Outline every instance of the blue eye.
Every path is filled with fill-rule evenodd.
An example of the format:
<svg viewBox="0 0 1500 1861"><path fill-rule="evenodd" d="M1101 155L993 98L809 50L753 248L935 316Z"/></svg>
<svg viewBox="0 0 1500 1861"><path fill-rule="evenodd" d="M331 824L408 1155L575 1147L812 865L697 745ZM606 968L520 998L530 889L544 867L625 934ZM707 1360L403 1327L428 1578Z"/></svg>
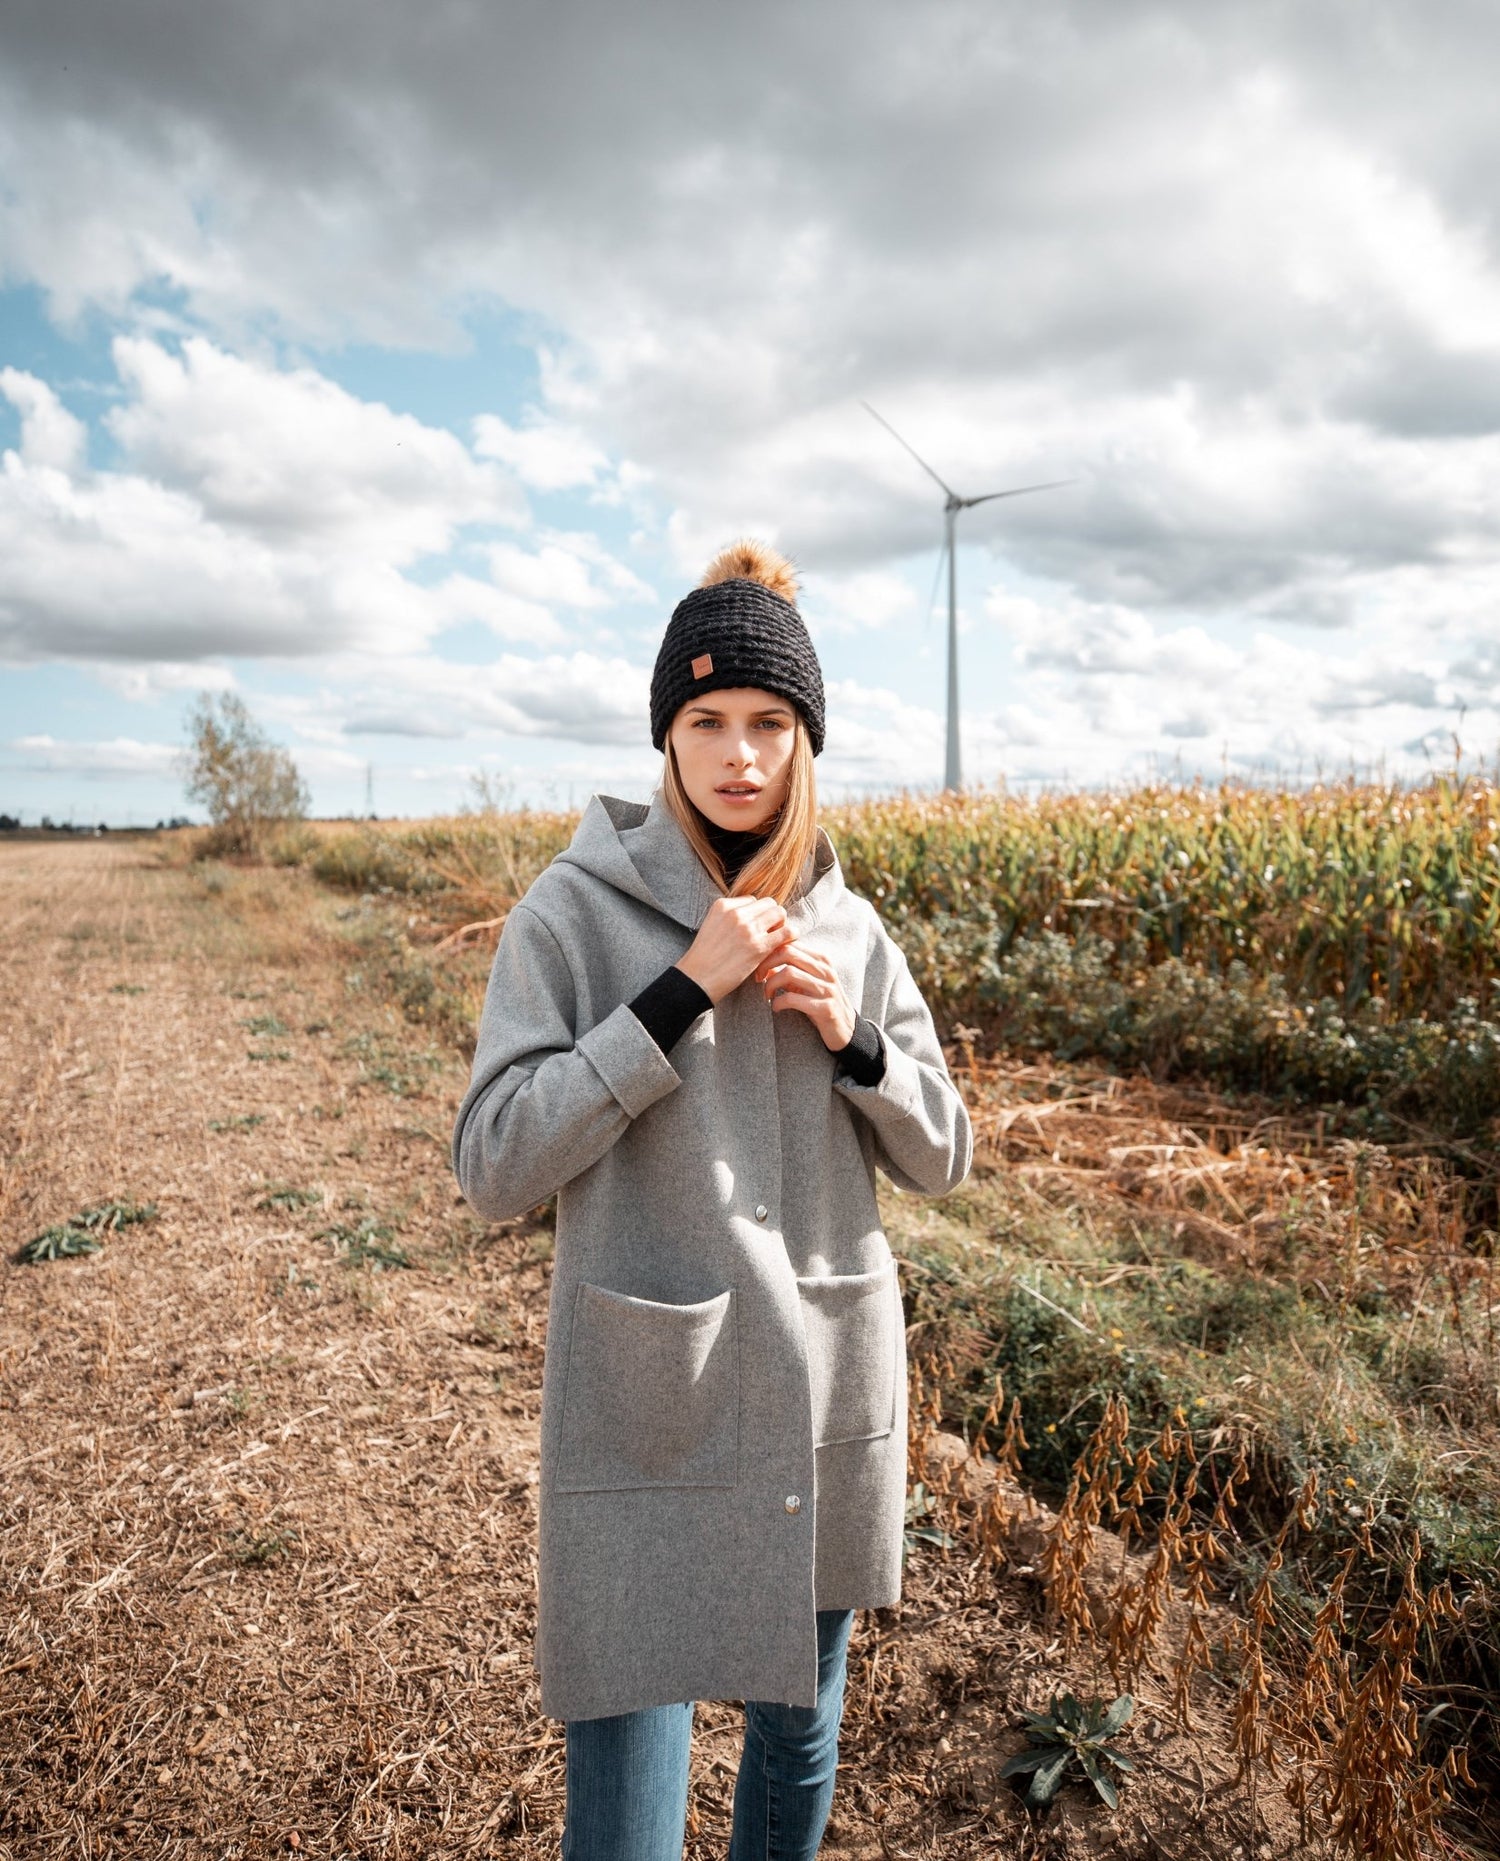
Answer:
<svg viewBox="0 0 1500 1861"><path fill-rule="evenodd" d="M786 719L771 718L758 721L757 727L778 732L785 730L787 726ZM717 728L720 720L706 716L696 719L691 727L696 729L705 727Z"/></svg>

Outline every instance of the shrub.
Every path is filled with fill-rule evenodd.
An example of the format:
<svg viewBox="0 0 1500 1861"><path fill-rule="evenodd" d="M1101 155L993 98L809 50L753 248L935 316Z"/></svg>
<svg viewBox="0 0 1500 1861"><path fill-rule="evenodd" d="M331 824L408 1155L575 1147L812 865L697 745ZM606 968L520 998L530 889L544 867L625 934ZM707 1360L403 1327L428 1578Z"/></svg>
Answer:
<svg viewBox="0 0 1500 1861"><path fill-rule="evenodd" d="M1141 952L1087 933L1074 941L1052 930L1019 939L1003 957L985 962L976 987L996 1037L1019 1049L1045 1050L1064 1060L1093 1055L1120 1067L1144 1067L1159 1078L1192 1072L1247 1091L1276 1093L1312 1103L1361 1105L1374 1114L1413 1115L1431 1120L1460 1140L1487 1135L1500 1102L1500 1024L1482 1015L1474 997L1461 996L1442 1019L1386 1017L1368 999L1356 1009L1328 996L1298 1003L1276 970L1258 976L1238 960L1217 976L1174 956L1153 964L1140 963Z"/></svg>
<svg viewBox="0 0 1500 1861"><path fill-rule="evenodd" d="M308 791L288 751L269 740L238 695L225 691L216 702L211 694L202 694L189 717L190 740L181 764L188 798L207 807L213 829L200 853L258 856L270 827L303 819L309 804Z"/></svg>

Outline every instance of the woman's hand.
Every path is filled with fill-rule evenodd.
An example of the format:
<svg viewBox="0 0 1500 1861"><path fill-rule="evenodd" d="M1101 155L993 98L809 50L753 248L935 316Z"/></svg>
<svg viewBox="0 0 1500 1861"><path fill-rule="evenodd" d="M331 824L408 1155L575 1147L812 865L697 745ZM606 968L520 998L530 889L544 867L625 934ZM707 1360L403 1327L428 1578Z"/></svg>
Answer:
<svg viewBox="0 0 1500 1861"><path fill-rule="evenodd" d="M719 897L712 902L689 949L675 966L692 979L717 1003L742 983L759 962L791 938L784 908L776 899L742 895Z"/></svg>
<svg viewBox="0 0 1500 1861"><path fill-rule="evenodd" d="M793 940L783 944L756 967L754 976L762 983L773 1011L793 1008L808 1015L828 1049L835 1052L847 1046L854 1033L856 1014L845 994L830 957Z"/></svg>

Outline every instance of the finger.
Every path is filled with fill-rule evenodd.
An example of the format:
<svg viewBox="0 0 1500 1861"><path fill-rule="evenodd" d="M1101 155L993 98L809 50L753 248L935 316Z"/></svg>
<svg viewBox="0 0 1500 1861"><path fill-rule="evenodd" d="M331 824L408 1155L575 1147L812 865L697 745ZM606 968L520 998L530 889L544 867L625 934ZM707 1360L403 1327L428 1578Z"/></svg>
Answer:
<svg viewBox="0 0 1500 1861"><path fill-rule="evenodd" d="M795 1009L814 1017L827 1007L827 1000L797 991L786 990L780 993L771 1001L772 1011Z"/></svg>
<svg viewBox="0 0 1500 1861"><path fill-rule="evenodd" d="M812 975L827 983L837 980L831 960L822 953L797 943L791 943L767 954L756 973L763 981L777 966L795 967L800 974Z"/></svg>
<svg viewBox="0 0 1500 1861"><path fill-rule="evenodd" d="M775 937L785 924L784 913L775 901L761 900L751 900L746 909L737 914L745 929L763 937Z"/></svg>
<svg viewBox="0 0 1500 1861"><path fill-rule="evenodd" d="M774 901L752 900L744 910L737 914L740 922L747 932L766 938L775 938L785 925L784 913Z"/></svg>
<svg viewBox="0 0 1500 1861"><path fill-rule="evenodd" d="M767 999L773 1001L788 995L804 995L822 1001L832 1000L832 985L813 983L803 976L793 981L788 980L777 983L774 979L765 985Z"/></svg>
<svg viewBox="0 0 1500 1861"><path fill-rule="evenodd" d="M789 952L795 938L795 932L773 925L761 929L759 934L761 945L760 961L778 960Z"/></svg>
<svg viewBox="0 0 1500 1861"><path fill-rule="evenodd" d="M792 961L783 961L777 956L771 956L762 966L764 973L761 980L776 977L785 982L793 982L802 987L809 981L815 981L824 988L832 987L835 979L823 973Z"/></svg>
<svg viewBox="0 0 1500 1861"><path fill-rule="evenodd" d="M782 953L787 960L796 963L809 972L831 981L836 974L832 960L823 952L799 943L789 947Z"/></svg>

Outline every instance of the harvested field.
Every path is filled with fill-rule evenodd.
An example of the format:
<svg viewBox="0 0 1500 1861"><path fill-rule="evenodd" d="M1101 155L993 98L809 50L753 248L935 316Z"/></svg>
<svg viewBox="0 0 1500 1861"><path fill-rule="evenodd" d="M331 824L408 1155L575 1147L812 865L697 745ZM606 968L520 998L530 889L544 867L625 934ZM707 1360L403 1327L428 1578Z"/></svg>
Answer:
<svg viewBox="0 0 1500 1861"><path fill-rule="evenodd" d="M0 1856L543 1856L557 1853L563 1807L563 1728L539 1715L531 1665L538 1404L552 1237L544 1219L485 1226L462 1204L448 1168L447 1135L468 1072L463 1058L370 987L332 896L303 871L170 867L143 842L37 841L0 847L0 1288ZM997 1772L1025 1743L1019 1716L1062 1686L1113 1696L1100 1651L1072 1644L1044 1608L1041 1525L1016 1492L1000 1492L1011 1526L1003 1555L986 1556L977 1518L997 1479L914 1400L913 1466L951 1540L914 1539L902 1604L856 1618L830 1853L870 1857L1162 1857L1175 1861L1312 1852L1276 1786L1261 1785L1254 1835L1229 1744L1234 1688L1222 1674L1197 1674L1191 1731L1175 1715L1171 1668L1188 1616L1173 1605L1124 1742L1139 1766L1112 1813L1076 1784L1038 1821ZM725 1853L742 1715L737 1702L699 1704L687 1851L694 1861ZM99 1251L26 1266L12 1256L32 1236L115 1199L156 1213L103 1236ZM950 1217L880 1182L889 1235L901 1256ZM1118 1580L1120 1543L1101 1532L1085 1588ZM1164 1114L1155 1100L1141 1114L1149 1137ZM990 1127L997 1148L1027 1119ZM1221 1195L1206 1220L1234 1220Z"/></svg>

